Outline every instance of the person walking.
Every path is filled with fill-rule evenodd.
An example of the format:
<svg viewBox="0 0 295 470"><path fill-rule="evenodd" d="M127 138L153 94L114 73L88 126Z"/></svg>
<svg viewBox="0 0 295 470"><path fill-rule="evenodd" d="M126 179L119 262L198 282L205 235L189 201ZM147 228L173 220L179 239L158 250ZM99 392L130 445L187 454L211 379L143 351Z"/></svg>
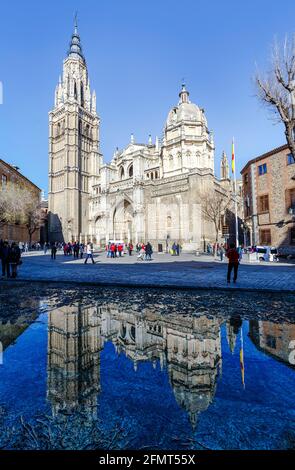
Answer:
<svg viewBox="0 0 295 470"><path fill-rule="evenodd" d="M79 257L79 244L78 242L74 242L73 249L74 255L74 259L78 259Z"/></svg>
<svg viewBox="0 0 295 470"><path fill-rule="evenodd" d="M56 259L57 245L55 242L52 242L51 245L51 259L55 259L54 260Z"/></svg>
<svg viewBox="0 0 295 470"><path fill-rule="evenodd" d="M224 246L222 243L219 248L219 251L220 261L223 262L224 255L225 251Z"/></svg>
<svg viewBox="0 0 295 470"><path fill-rule="evenodd" d="M226 253L228 260L228 261L227 282L230 283L231 279L231 273L234 269L234 273L233 282L236 283L238 273L239 261L239 254L236 248L234 243L231 243L229 248Z"/></svg>
<svg viewBox="0 0 295 470"><path fill-rule="evenodd" d="M152 246L150 243L151 242L148 242L145 249L146 255L146 260L152 260L152 255L153 251Z"/></svg>
<svg viewBox="0 0 295 470"><path fill-rule="evenodd" d="M8 242L9 241L4 241L1 246L0 251L0 255L2 267L2 277L5 277L6 274L8 279L10 276L10 263L9 265L10 248Z"/></svg>
<svg viewBox="0 0 295 470"><path fill-rule="evenodd" d="M90 241L87 243L86 250L86 257L84 263L85 264L87 264L87 262L89 258L91 259L93 264L95 264L95 262L93 256L93 250L91 242Z"/></svg>
<svg viewBox="0 0 295 470"><path fill-rule="evenodd" d="M119 257L122 257L123 247L124 246L120 243L119 245L118 243L118 249Z"/></svg>
<svg viewBox="0 0 295 470"><path fill-rule="evenodd" d="M21 251L18 245L14 242L13 242L10 249L9 256L9 263L11 267L11 276L12 278L16 278L17 276L17 267L20 263L21 253Z"/></svg>
<svg viewBox="0 0 295 470"><path fill-rule="evenodd" d="M133 246L134 245L130 242L128 245L128 250L129 256L132 256Z"/></svg>
<svg viewBox="0 0 295 470"><path fill-rule="evenodd" d="M137 256L137 260L139 260L144 261L146 254L145 248L143 244L142 245L139 251Z"/></svg>

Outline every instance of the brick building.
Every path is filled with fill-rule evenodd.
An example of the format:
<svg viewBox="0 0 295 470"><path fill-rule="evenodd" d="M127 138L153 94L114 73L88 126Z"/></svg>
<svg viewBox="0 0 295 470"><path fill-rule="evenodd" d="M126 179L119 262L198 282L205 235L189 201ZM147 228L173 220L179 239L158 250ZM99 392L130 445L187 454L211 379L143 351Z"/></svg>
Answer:
<svg viewBox="0 0 295 470"><path fill-rule="evenodd" d="M0 192L8 185L17 185L30 191L33 198L40 199L41 190L33 183L30 180L20 173L18 167L13 166L4 161L5 160L0 159ZM25 225L16 223L14 224L7 224L3 226L0 226L0 239L6 239L10 241L23 242L29 241L29 237L27 229ZM40 235L39 229L32 235L32 242L39 241Z"/></svg>
<svg viewBox="0 0 295 470"><path fill-rule="evenodd" d="M295 252L295 159L286 145L274 149L249 161L241 172L243 181L244 212L245 222L249 230L247 243L254 245L271 245L279 248L282 253L290 254Z"/></svg>

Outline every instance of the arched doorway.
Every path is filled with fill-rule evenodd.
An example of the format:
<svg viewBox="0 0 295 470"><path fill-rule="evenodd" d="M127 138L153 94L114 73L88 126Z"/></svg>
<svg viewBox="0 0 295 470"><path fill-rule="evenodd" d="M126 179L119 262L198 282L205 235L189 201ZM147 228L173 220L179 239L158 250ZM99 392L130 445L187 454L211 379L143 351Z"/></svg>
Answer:
<svg viewBox="0 0 295 470"><path fill-rule="evenodd" d="M116 240L123 240L127 243L132 242L133 234L133 207L130 201L125 199L115 208L113 216L113 238Z"/></svg>
<svg viewBox="0 0 295 470"><path fill-rule="evenodd" d="M103 219L101 216L97 216L95 220L95 225L94 232L93 241L99 245L101 245L105 243L105 229Z"/></svg>

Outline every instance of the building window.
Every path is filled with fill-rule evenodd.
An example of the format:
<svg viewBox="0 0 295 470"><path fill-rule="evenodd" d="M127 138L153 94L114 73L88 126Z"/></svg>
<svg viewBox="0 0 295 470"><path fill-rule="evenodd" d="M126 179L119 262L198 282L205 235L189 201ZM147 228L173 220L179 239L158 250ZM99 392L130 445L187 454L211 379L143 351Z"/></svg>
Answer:
<svg viewBox="0 0 295 470"><path fill-rule="evenodd" d="M2 188L5 188L7 185L7 176L3 174L1 180L2 184Z"/></svg>
<svg viewBox="0 0 295 470"><path fill-rule="evenodd" d="M295 159L292 153L291 153L287 155L287 165L290 165L295 163Z"/></svg>
<svg viewBox="0 0 295 470"><path fill-rule="evenodd" d="M263 245L270 245L271 243L271 230L269 229L262 229L264 230L260 230L260 243Z"/></svg>
<svg viewBox="0 0 295 470"><path fill-rule="evenodd" d="M268 212L269 210L269 199L268 195L264 195L259 197L259 210L261 213L264 212Z"/></svg>
<svg viewBox="0 0 295 470"><path fill-rule="evenodd" d="M290 212L295 211L295 188L290 189L286 190L286 206L287 212Z"/></svg>
<svg viewBox="0 0 295 470"><path fill-rule="evenodd" d="M133 177L133 166L132 164L129 168L129 177Z"/></svg>
<svg viewBox="0 0 295 470"><path fill-rule="evenodd" d="M248 174L247 172L244 176L244 183L247 184L248 182Z"/></svg>
<svg viewBox="0 0 295 470"><path fill-rule="evenodd" d="M263 175L267 173L267 164L265 163L263 164L258 166L258 172L259 176Z"/></svg>
<svg viewBox="0 0 295 470"><path fill-rule="evenodd" d="M125 174L124 169L122 166L120 169L120 179L122 180L123 179Z"/></svg>
<svg viewBox="0 0 295 470"><path fill-rule="evenodd" d="M276 338L274 336L268 335L266 337L266 344L269 348L274 349L276 349Z"/></svg>
<svg viewBox="0 0 295 470"><path fill-rule="evenodd" d="M290 244L295 245L295 227L291 227L290 230Z"/></svg>

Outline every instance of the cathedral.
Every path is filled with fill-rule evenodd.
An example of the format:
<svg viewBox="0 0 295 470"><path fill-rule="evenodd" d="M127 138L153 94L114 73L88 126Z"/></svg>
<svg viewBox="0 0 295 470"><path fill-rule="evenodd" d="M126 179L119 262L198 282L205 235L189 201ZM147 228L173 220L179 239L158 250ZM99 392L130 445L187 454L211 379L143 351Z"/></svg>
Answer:
<svg viewBox="0 0 295 470"><path fill-rule="evenodd" d="M201 249L209 242L215 242L215 234L212 221L205 217L202 210L202 200L206 195L224 191L224 181L229 181L229 171L226 156L222 160L222 180L218 180L214 173L214 146L213 135L209 131L204 110L191 102L189 92L183 83L178 102L168 113L161 139L149 137L147 143L138 143L132 133L129 144L123 149L116 149L110 163L104 162L100 149L100 119L97 113L95 91L91 91L86 63L76 23L67 56L63 63L63 71L55 91L54 109L49 113L49 241L89 241L100 247L113 240L136 243L150 241L156 251L165 251L174 241L179 242L186 251Z"/></svg>

